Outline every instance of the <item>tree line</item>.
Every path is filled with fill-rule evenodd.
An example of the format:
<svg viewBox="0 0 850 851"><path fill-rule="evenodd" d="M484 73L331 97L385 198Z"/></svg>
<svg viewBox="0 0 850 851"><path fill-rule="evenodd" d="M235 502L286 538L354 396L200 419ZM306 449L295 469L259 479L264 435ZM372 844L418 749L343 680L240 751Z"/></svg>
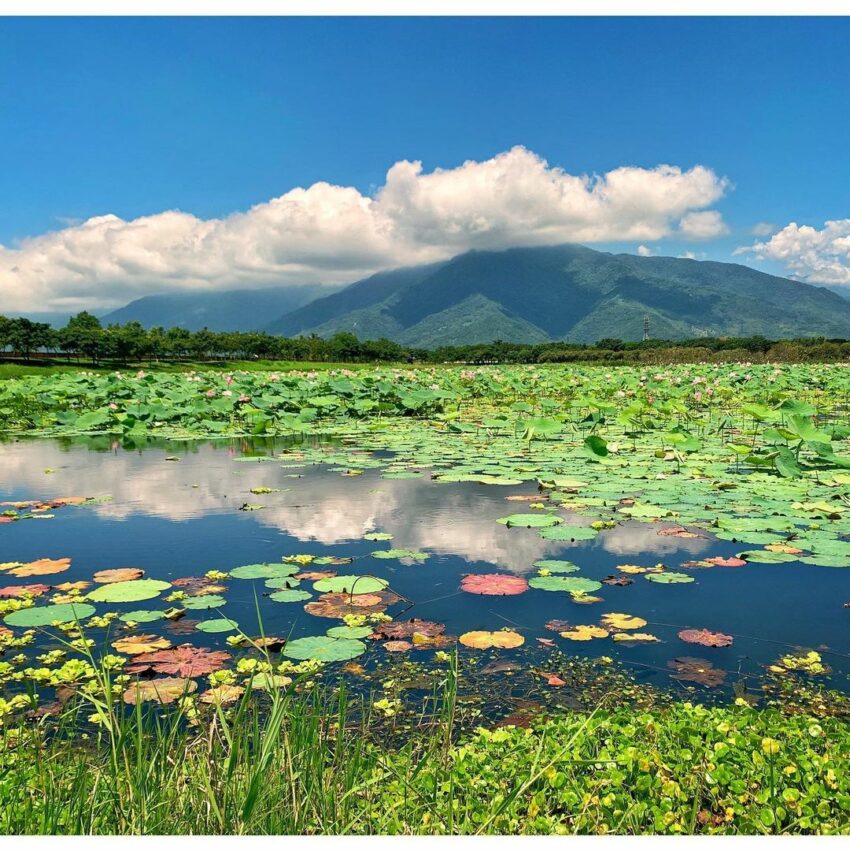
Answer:
<svg viewBox="0 0 850 851"><path fill-rule="evenodd" d="M675 341L666 340L626 341L609 337L592 344L557 342L529 344L502 341L425 349L405 346L385 338L362 341L347 331L325 338L314 335L285 338L259 331L239 332L215 332L205 328L194 332L181 327L145 329L138 321L104 327L98 318L85 311L71 317L62 329L25 318L10 318L0 315L0 352L7 358L26 360L63 357L95 364L182 361L269 360L317 362L388 362L463 363L467 364L600 362L607 363L665 363L707 361L838 361L850 359L850 342L842 339L808 338L774 341L761 336L745 337L707 337Z"/></svg>

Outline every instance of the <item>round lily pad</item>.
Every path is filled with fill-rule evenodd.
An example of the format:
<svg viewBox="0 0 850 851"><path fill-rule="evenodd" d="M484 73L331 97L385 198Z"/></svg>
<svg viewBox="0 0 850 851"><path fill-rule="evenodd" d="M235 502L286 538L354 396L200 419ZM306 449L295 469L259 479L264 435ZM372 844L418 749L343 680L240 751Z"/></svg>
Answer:
<svg viewBox="0 0 850 851"><path fill-rule="evenodd" d="M96 602L116 603L133 602L155 598L163 591L171 587L170 583L164 581L151 579L134 580L111 583L96 588L87 595L87 599Z"/></svg>
<svg viewBox="0 0 850 851"><path fill-rule="evenodd" d="M122 622L146 623L165 618L164 612L151 610L135 610L120 615L119 618Z"/></svg>
<svg viewBox="0 0 850 851"><path fill-rule="evenodd" d="M661 572L659 573L648 573L644 574L644 578L652 582L660 584L681 584L695 582L694 577L684 573L674 572Z"/></svg>
<svg viewBox="0 0 850 851"><path fill-rule="evenodd" d="M283 650L283 655L298 660L312 660L328 662L344 661L355 658L365 652L366 646L363 642L355 639L341 638L336 638L328 636L313 636L293 640L286 644Z"/></svg>
<svg viewBox="0 0 850 851"><path fill-rule="evenodd" d="M577 541L590 540L596 537L598 531L588 526L571 526L562 525L543 529L540 533L540 537L547 540L562 541Z"/></svg>
<svg viewBox="0 0 850 851"><path fill-rule="evenodd" d="M348 627L350 626L336 626L327 630L327 635L334 638L357 639L361 639L367 637L373 633L372 627L366 626Z"/></svg>
<svg viewBox="0 0 850 851"><path fill-rule="evenodd" d="M265 580L264 585L269 588L278 589L289 589L298 587L301 581L290 576L282 576L280 577L273 577Z"/></svg>
<svg viewBox="0 0 850 851"><path fill-rule="evenodd" d="M388 549L390 550L376 551L371 553L372 557L379 559L413 559L419 561L423 561L429 558L429 554L424 552L405 549Z"/></svg>
<svg viewBox="0 0 850 851"><path fill-rule="evenodd" d="M47 626L54 622L70 622L87 618L95 613L95 607L85 603L64 603L44 606L37 606L14 611L5 616L4 623L9 626L14 626L27 628Z"/></svg>
<svg viewBox="0 0 850 851"><path fill-rule="evenodd" d="M235 630L238 626L238 622L225 618L213 619L199 622L196 626L196 629L208 633L213 633L226 632Z"/></svg>
<svg viewBox="0 0 850 851"><path fill-rule="evenodd" d="M269 595L269 599L276 602L296 602L310 599L312 595L306 591L298 589L284 589Z"/></svg>
<svg viewBox="0 0 850 851"><path fill-rule="evenodd" d="M324 593L354 593L361 594L372 593L383 590L388 585L387 581L376 577L368 576L343 575L320 580L314 583L315 590Z"/></svg>
<svg viewBox="0 0 850 851"><path fill-rule="evenodd" d="M545 559L534 562L534 566L543 569L552 573L569 573L576 572L580 569L578 565L566 560Z"/></svg>
<svg viewBox="0 0 850 851"><path fill-rule="evenodd" d="M560 576L538 576L530 579L527 584L533 588L548 591L563 591L571 593L589 593L598 590L602 587L601 582L584 577Z"/></svg>
<svg viewBox="0 0 850 851"><path fill-rule="evenodd" d="M208 595L202 595L195 597L190 597L181 601L181 605L187 609L198 610L224 607L226 599L218 595L210 594Z"/></svg>
<svg viewBox="0 0 850 851"><path fill-rule="evenodd" d="M277 563L265 563L263 564L254 564L237 567L230 571L230 576L234 578L247 579L267 579L275 577L284 577L291 576L298 572L299 568L297 565Z"/></svg>

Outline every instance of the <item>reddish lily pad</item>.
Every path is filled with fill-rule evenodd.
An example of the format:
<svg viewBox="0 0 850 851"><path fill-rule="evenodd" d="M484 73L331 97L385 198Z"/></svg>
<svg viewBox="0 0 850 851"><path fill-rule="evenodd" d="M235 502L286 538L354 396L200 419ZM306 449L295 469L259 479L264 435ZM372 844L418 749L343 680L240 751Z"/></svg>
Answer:
<svg viewBox="0 0 850 851"><path fill-rule="evenodd" d="M10 598L31 596L34 597L39 596L50 590L50 586L42 584L30 584L28 585L7 586L0 589L0 598Z"/></svg>
<svg viewBox="0 0 850 851"><path fill-rule="evenodd" d="M308 603L304 607L306 612L315 616L341 619L347 615L361 615L382 613L390 606L400 601L401 597L393 592L385 590L377 593L361 594L349 594L344 592L328 593L321 595L319 599Z"/></svg>
<svg viewBox="0 0 850 851"><path fill-rule="evenodd" d="M203 648L198 648L187 644L171 649L142 654L134 659L135 665L127 670L132 673L150 668L157 673L170 674L176 674L184 677L201 676L209 674L222 668L231 657L229 653L222 651L214 651Z"/></svg>
<svg viewBox="0 0 850 851"><path fill-rule="evenodd" d="M128 567L123 568L118 568L102 570L95 573L92 578L95 582L104 584L136 580L141 578L144 574L143 569Z"/></svg>
<svg viewBox="0 0 850 851"><path fill-rule="evenodd" d="M678 637L683 641L708 647L726 647L733 644L733 637L719 632L712 632L704 628L702 629L686 629L679 632Z"/></svg>
<svg viewBox="0 0 850 851"><path fill-rule="evenodd" d="M725 671L714 667L710 661L694 657L680 657L668 662L668 667L674 670L673 678L682 681L692 682L709 687L717 687L723 684L725 677Z"/></svg>
<svg viewBox="0 0 850 851"><path fill-rule="evenodd" d="M404 622L391 622L382 624L375 628L374 634L379 638L390 639L405 639L410 637L415 633L432 638L443 634L446 628L444 624L414 618Z"/></svg>
<svg viewBox="0 0 850 851"><path fill-rule="evenodd" d="M63 572L69 568L71 563L71 558L63 558L57 559L43 558L19 566L11 569L10 573L18 577L24 577L46 575Z"/></svg>
<svg viewBox="0 0 850 851"><path fill-rule="evenodd" d="M720 567L741 567L746 566L747 562L741 558L731 557L726 558L718 556L719 557L710 557L702 560L705 562L712 565Z"/></svg>
<svg viewBox="0 0 850 851"><path fill-rule="evenodd" d="M461 583L461 590L469 593L482 595L505 596L521 594L528 590L528 583L524 578L507 574L465 574Z"/></svg>

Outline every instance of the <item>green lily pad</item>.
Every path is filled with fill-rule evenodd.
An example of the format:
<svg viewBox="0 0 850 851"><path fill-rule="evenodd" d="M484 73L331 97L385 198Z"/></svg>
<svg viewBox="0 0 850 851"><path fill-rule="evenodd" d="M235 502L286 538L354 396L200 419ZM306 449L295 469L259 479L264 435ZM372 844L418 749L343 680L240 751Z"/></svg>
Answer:
<svg viewBox="0 0 850 851"><path fill-rule="evenodd" d="M266 579L276 577L284 577L293 575L299 572L300 568L296 565L273 563L266 563L264 564L254 564L237 567L230 571L230 576L234 578L247 579Z"/></svg>
<svg viewBox="0 0 850 851"><path fill-rule="evenodd" d="M152 610L136 610L119 615L119 619L123 622L145 623L163 619L165 616L164 612Z"/></svg>
<svg viewBox="0 0 850 851"><path fill-rule="evenodd" d="M648 573L644 574L644 578L652 582L660 584L682 584L695 582L694 577L684 573L676 572L662 572L660 573Z"/></svg>
<svg viewBox="0 0 850 851"><path fill-rule="evenodd" d="M334 638L357 639L361 639L367 637L373 633L372 627L366 626L358 626L354 627L344 626L336 626L327 630L327 635Z"/></svg>
<svg viewBox="0 0 850 851"><path fill-rule="evenodd" d="M739 553L737 557L743 559L748 562L771 564L775 564L793 562L799 559L798 555L791 554L780 552L776 552L769 550L753 550Z"/></svg>
<svg viewBox="0 0 850 851"><path fill-rule="evenodd" d="M114 603L133 602L155 598L163 591L171 587L170 583L164 581L152 579L138 579L102 585L87 594L87 599L96 602Z"/></svg>
<svg viewBox="0 0 850 851"><path fill-rule="evenodd" d="M584 577L558 576L537 576L528 580L529 587L547 591L559 591L584 594L599 590L602 586L600 582Z"/></svg>
<svg viewBox="0 0 850 851"><path fill-rule="evenodd" d="M85 603L63 603L44 606L37 606L13 611L5 616L4 621L5 625L29 628L47 626L54 622L67 622L78 621L91 616L96 612L95 607Z"/></svg>
<svg viewBox="0 0 850 851"><path fill-rule="evenodd" d="M311 599L311 594L306 591L298 589L285 589L276 592L269 595L269 599L276 602L296 602Z"/></svg>
<svg viewBox="0 0 850 851"><path fill-rule="evenodd" d="M365 652L367 646L360 640L345 638L335 638L328 636L310 636L287 642L282 651L286 657L298 660L313 660L327 662L345 661L355 658Z"/></svg>
<svg viewBox="0 0 850 851"><path fill-rule="evenodd" d="M548 571L551 573L571 573L579 571L579 566L566 560L545 559L534 562L534 566Z"/></svg>
<svg viewBox="0 0 850 851"><path fill-rule="evenodd" d="M226 604L225 598L214 594L210 594L193 597L189 597L181 601L181 604L184 608L194 610L200 610L216 608L220 608Z"/></svg>
<svg viewBox="0 0 850 851"><path fill-rule="evenodd" d="M372 557L380 559L411 559L419 561L423 561L429 558L429 554L424 552L408 550L409 549L390 549L383 551L375 551L371 553Z"/></svg>
<svg viewBox="0 0 850 851"><path fill-rule="evenodd" d="M597 536L597 530L587 526L575 526L562 525L543 529L540 533L540 537L547 540L560 541L578 541L591 540Z"/></svg>
<svg viewBox="0 0 850 851"><path fill-rule="evenodd" d="M290 576L281 577L273 577L268 579L264 582L265 587L276 589L289 589L298 587L301 581Z"/></svg>
<svg viewBox="0 0 850 851"><path fill-rule="evenodd" d="M236 621L224 618L214 619L199 622L195 628L203 632L212 633L226 632L235 630L239 625Z"/></svg>
<svg viewBox="0 0 850 851"><path fill-rule="evenodd" d="M376 577L349 575L343 575L315 581L313 588L322 593L343 593L361 594L372 593L383 590L388 585L387 581Z"/></svg>

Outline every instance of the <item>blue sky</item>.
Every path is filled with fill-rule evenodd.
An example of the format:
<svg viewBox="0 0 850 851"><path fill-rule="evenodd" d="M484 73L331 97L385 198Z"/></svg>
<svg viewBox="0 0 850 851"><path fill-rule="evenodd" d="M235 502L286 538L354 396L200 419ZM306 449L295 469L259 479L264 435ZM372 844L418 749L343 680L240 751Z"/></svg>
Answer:
<svg viewBox="0 0 850 851"><path fill-rule="evenodd" d="M841 19L70 19L1 19L0 25L0 243L14 252L21 240L108 213L127 221L176 209L202 220L218 219L319 181L355 188L368 197L384 184L388 168L400 160L420 160L424 173L489 159L519 145L572 175L603 174L620 167L703 166L732 183L709 209L720 211L727 232L695 243L673 232L659 240L601 240L596 246L635 251L639 242L654 252L730 260L736 247L752 244L757 223L810 225L820 232L826 221L850 219L850 21ZM762 254L761 268L807 275L816 264L788 265L785 244ZM0 265L0 292L17 286ZM815 246L834 267L834 247ZM110 284L110 272L98 271L100 285ZM148 283L125 289L132 296ZM115 298L125 291L116 278Z"/></svg>

